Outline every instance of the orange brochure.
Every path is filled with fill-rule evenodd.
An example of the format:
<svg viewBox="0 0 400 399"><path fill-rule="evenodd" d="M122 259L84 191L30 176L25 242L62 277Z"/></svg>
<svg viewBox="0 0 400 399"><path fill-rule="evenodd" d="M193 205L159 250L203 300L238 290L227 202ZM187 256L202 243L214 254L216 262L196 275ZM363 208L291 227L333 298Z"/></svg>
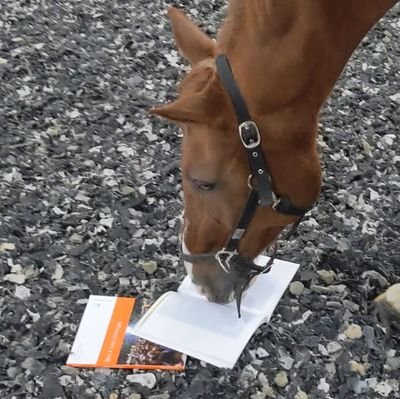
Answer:
<svg viewBox="0 0 400 399"><path fill-rule="evenodd" d="M77 334L67 361L67 366L79 367L146 369L183 370L185 366L186 355L138 337L133 332L134 326L151 305L150 301L143 298L112 297L91 295L86 306Z"/></svg>

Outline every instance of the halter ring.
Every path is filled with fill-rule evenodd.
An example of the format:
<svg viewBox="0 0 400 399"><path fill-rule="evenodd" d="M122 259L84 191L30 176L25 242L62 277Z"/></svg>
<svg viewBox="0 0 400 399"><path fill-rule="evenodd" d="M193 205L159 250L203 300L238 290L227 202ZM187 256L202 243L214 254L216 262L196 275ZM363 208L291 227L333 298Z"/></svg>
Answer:
<svg viewBox="0 0 400 399"><path fill-rule="evenodd" d="M224 248L223 248L215 254L215 257L221 267L225 273L229 274L230 272L230 265L229 263L233 256L238 255L238 254L237 250L231 251L229 251ZM221 256L225 256L223 255L227 255L226 259L222 259Z"/></svg>

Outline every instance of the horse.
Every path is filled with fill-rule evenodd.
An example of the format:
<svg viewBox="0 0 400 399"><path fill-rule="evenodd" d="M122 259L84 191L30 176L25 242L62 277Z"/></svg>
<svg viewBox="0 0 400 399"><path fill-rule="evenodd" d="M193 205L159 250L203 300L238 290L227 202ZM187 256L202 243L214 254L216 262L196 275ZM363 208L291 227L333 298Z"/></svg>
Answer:
<svg viewBox="0 0 400 399"><path fill-rule="evenodd" d="M321 186L321 169L317 147L319 113L351 55L364 36L383 15L394 6L397 0L246 0L231 0L228 5L228 13L216 40L207 36L177 8L171 7L168 12L176 45L191 67L179 86L179 96L175 101L153 108L150 112L180 125L183 131L181 164L184 205L183 225L181 241L184 263L194 282L199 285L209 301L225 303L240 295L254 275L263 271L255 267L253 259L274 243L287 225L295 226L319 198Z"/></svg>

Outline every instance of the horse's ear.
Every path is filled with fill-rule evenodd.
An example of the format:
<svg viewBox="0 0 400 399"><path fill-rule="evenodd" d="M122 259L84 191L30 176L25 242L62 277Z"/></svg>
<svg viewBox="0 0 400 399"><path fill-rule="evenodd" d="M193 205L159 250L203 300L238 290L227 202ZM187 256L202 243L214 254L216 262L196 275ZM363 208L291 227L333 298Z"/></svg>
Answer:
<svg viewBox="0 0 400 399"><path fill-rule="evenodd" d="M149 111L152 114L157 115L175 122L186 123L198 123L205 122L207 115L204 108L205 104L203 97L201 93L190 96L181 98L171 103L161 106L153 108Z"/></svg>
<svg viewBox="0 0 400 399"><path fill-rule="evenodd" d="M216 42L214 41L205 34L178 9L174 7L170 7L168 10L168 15L170 19L175 40L178 48L182 54L192 65L204 59L214 56L216 51Z"/></svg>

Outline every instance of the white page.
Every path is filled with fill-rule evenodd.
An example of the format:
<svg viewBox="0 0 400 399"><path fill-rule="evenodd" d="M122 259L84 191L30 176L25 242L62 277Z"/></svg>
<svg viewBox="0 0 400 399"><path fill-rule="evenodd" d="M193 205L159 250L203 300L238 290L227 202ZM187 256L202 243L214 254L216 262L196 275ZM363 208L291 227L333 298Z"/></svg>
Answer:
<svg viewBox="0 0 400 399"><path fill-rule="evenodd" d="M299 268L298 264L276 259L274 262L270 272L253 279L251 286L243 293L241 308L243 311L261 313L268 322L272 314L285 290ZM180 294L188 295L204 301L208 300L200 293L200 287L192 283L191 279L188 275L177 289ZM269 258L265 256L258 256L255 260L256 264L263 266L268 262ZM226 305L236 309L236 300Z"/></svg>
<svg viewBox="0 0 400 399"><path fill-rule="evenodd" d="M171 292L164 294L135 326L134 333L138 336L187 354L220 367L233 367L245 346L259 325L264 321L268 321L280 299L297 270L299 265L284 261L276 260L269 274L259 276L243 296L241 320L237 315L236 304L221 305L208 302L200 293L197 286L187 277L179 288L178 294ZM264 257L260 260L265 264L268 258Z"/></svg>
<svg viewBox="0 0 400 399"><path fill-rule="evenodd" d="M212 303L181 295L170 291L152 306L155 306L137 324L134 329L134 334L151 341L174 349L217 366L222 367L232 368L243 350L246 344L262 321L263 316L243 311L241 319L237 317L236 309L228 306Z"/></svg>
<svg viewBox="0 0 400 399"><path fill-rule="evenodd" d="M84 312L69 356L67 360L67 365L72 364L96 364L113 312L116 303L117 297L110 297L91 295L90 296ZM93 334L93 325L97 325L96 334Z"/></svg>

